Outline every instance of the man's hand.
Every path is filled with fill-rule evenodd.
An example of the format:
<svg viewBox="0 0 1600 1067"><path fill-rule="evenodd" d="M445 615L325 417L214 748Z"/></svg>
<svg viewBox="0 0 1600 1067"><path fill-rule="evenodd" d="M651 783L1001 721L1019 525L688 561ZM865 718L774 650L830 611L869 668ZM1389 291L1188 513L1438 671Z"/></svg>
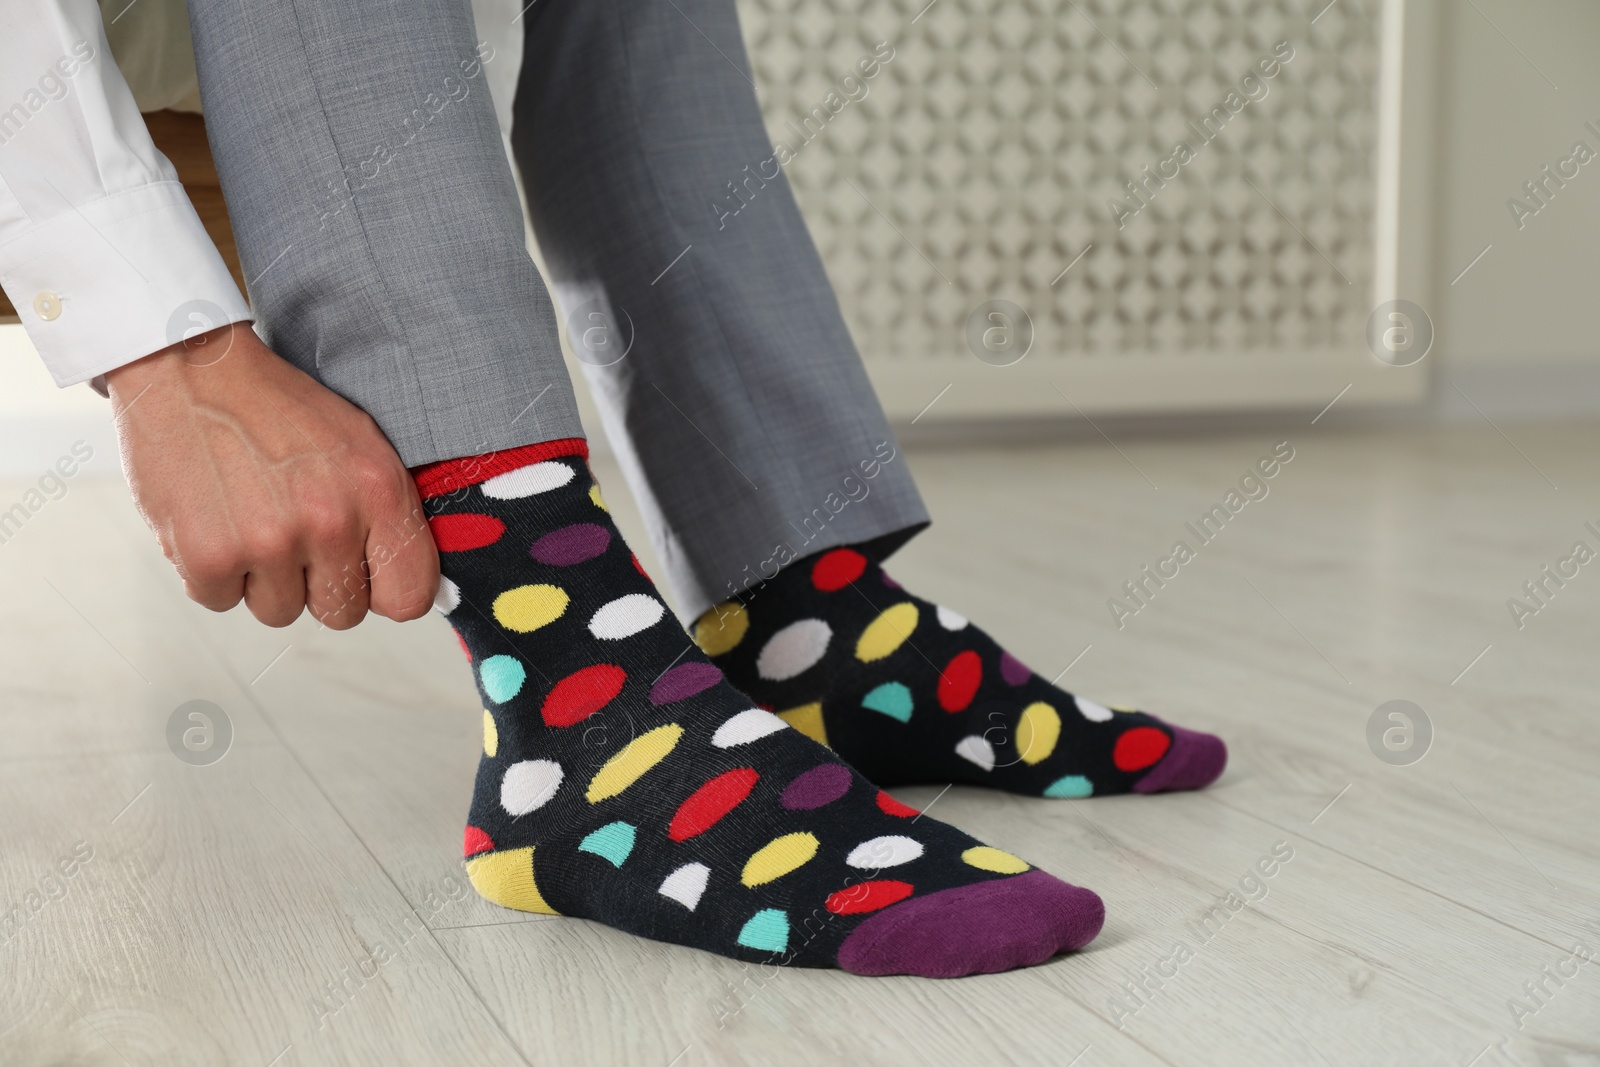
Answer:
<svg viewBox="0 0 1600 1067"><path fill-rule="evenodd" d="M113 371L106 376L116 415L122 464L138 507L185 584L187 596L212 610L227 611L242 599L261 623L286 627L307 606L314 617L334 630L355 626L369 610L400 622L421 617L432 603L439 577L437 553L413 481L394 450L369 416L267 349L245 323L213 330Z"/></svg>

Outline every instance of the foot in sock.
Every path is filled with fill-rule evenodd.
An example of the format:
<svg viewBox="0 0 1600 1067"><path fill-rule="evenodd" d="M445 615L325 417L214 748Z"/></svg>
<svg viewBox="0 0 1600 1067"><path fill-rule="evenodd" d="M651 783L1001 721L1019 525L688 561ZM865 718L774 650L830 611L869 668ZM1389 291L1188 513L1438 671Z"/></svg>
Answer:
<svg viewBox="0 0 1600 1067"><path fill-rule="evenodd" d="M878 785L964 782L1035 796L1065 798L1203 788L1220 776L1228 760L1221 738L1173 726L1145 713L1105 707L1062 690L1031 671L960 614L907 593L862 551L844 546L793 562L770 580L705 613L694 626L695 640L735 685L797 728L826 744Z"/></svg>
<svg viewBox="0 0 1600 1067"><path fill-rule="evenodd" d="M462 638L484 701L484 743L465 838L468 877L486 899L520 910L589 918L635 934L747 960L842 968L861 974L949 977L1031 965L1091 941L1104 921L1101 899L895 801L805 734L758 707L725 680L670 616L604 509L579 439L428 466L416 472L444 573L438 605Z"/></svg>

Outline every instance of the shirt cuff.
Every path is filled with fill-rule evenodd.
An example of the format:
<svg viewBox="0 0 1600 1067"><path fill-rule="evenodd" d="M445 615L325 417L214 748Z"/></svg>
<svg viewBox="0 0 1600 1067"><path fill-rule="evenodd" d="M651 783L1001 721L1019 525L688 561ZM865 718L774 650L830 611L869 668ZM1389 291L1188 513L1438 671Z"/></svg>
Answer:
<svg viewBox="0 0 1600 1067"><path fill-rule="evenodd" d="M58 387L81 383L207 330L252 318L250 310L179 182L165 180L114 194L32 226L26 232L0 246L0 281Z"/></svg>

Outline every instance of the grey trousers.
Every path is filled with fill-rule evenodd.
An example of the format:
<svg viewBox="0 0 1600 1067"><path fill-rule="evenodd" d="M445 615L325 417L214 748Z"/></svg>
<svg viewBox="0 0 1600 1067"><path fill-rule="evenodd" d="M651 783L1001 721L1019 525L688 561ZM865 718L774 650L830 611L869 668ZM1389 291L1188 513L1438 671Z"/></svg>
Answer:
<svg viewBox="0 0 1600 1067"><path fill-rule="evenodd" d="M540 0L523 14L527 45L515 105L513 142L537 239L573 343L685 619L800 558L843 543L871 542L885 555L928 522L925 510L859 358L784 176L757 165L773 155L755 99L733 0ZM555 307L524 247L521 210L489 96L468 0L313 3L306 0L253 0L249 4L189 2L205 117L260 329L274 350L372 414L408 465L583 434L560 352Z"/></svg>

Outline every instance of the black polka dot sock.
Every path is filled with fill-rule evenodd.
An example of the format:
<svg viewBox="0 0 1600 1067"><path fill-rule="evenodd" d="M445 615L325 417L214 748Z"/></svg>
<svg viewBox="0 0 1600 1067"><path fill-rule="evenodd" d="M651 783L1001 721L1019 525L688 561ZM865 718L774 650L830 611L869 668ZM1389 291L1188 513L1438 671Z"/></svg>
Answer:
<svg viewBox="0 0 1600 1067"><path fill-rule="evenodd" d="M485 702L484 743L465 838L467 876L483 897L510 908L592 919L631 933L752 961L841 968L861 974L948 977L1027 966L1091 941L1104 920L1101 899L897 802L799 730L751 704L694 645L669 614L608 516L585 465L585 442L573 439L433 465L414 471L440 552L443 577L437 605L459 633Z"/></svg>
<svg viewBox="0 0 1600 1067"><path fill-rule="evenodd" d="M960 614L909 594L861 551L840 547L793 563L763 584L705 613L695 625L695 639L734 684L792 725L827 745L880 786L958 782L1053 798L1203 788L1222 774L1228 754L1221 738L1171 725L1142 712L1108 708L1069 693L1035 674Z"/></svg>

